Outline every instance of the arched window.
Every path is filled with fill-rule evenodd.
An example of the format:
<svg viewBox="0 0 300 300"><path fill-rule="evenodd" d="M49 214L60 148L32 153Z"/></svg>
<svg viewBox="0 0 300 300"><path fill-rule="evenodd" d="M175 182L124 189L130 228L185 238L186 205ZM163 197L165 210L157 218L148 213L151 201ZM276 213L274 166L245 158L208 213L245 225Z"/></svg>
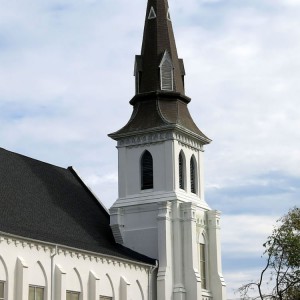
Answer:
<svg viewBox="0 0 300 300"><path fill-rule="evenodd" d="M43 300L44 298L45 292L44 287L32 286L30 284L29 288L29 292L28 297L29 300L37 300L35 299Z"/></svg>
<svg viewBox="0 0 300 300"><path fill-rule="evenodd" d="M7 276L7 268L5 263L3 259L0 254L0 300L8 299L7 298L7 289L6 284L8 279Z"/></svg>
<svg viewBox="0 0 300 300"><path fill-rule="evenodd" d="M46 296L48 282L47 284L47 278L46 273L44 267L40 261L38 261L30 267L28 271L29 282L29 289L28 300L34 300L38 299L40 300L44 300Z"/></svg>
<svg viewBox="0 0 300 300"><path fill-rule="evenodd" d="M166 50L159 66L160 68L161 90L173 91L173 66L171 58L168 52Z"/></svg>
<svg viewBox="0 0 300 300"><path fill-rule="evenodd" d="M203 289L207 289L207 279L206 262L206 257L205 244L200 243L199 246L199 263L201 279L201 288Z"/></svg>
<svg viewBox="0 0 300 300"><path fill-rule="evenodd" d="M184 160L182 150L179 155L179 185L180 189L184 189L185 188L184 183Z"/></svg>
<svg viewBox="0 0 300 300"><path fill-rule="evenodd" d="M66 294L66 300L78 300L82 299L83 286L81 277L79 271L75 267L72 271L67 274Z"/></svg>
<svg viewBox="0 0 300 300"><path fill-rule="evenodd" d="M149 151L145 151L141 159L141 188L142 190L147 189L152 189L153 187L153 161L152 156Z"/></svg>
<svg viewBox="0 0 300 300"><path fill-rule="evenodd" d="M4 282L2 281L0 281L0 299L3 300L4 298Z"/></svg>
<svg viewBox="0 0 300 300"><path fill-rule="evenodd" d="M138 286L140 293L139 299L144 300L144 293L141 285L139 281L140 280L136 280L136 282Z"/></svg>
<svg viewBox="0 0 300 300"><path fill-rule="evenodd" d="M190 162L190 188L192 193L196 193L196 164L195 159L192 155Z"/></svg>
<svg viewBox="0 0 300 300"><path fill-rule="evenodd" d="M100 300L111 300L115 299L115 292L114 288L113 283L109 274L105 274L107 275L100 279L102 280L101 291Z"/></svg>
<svg viewBox="0 0 300 300"><path fill-rule="evenodd" d="M198 265L199 271L201 278L201 288L204 289L208 289L208 283L207 276L208 278L207 265L207 252L205 240L205 239L202 233L199 237L198 244Z"/></svg>

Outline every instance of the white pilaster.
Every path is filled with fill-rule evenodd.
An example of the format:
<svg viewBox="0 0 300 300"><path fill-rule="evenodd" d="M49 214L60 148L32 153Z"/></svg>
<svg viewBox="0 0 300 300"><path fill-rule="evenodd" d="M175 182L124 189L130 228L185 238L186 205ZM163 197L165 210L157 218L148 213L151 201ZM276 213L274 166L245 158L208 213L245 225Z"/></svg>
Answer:
<svg viewBox="0 0 300 300"><path fill-rule="evenodd" d="M183 236L182 231L182 221L179 201L173 201L173 214L172 212L173 218L173 232L176 233L173 237L173 265L174 281L174 285L173 290L174 300L185 300L186 291L184 287L184 282L183 274L184 276L183 263L183 245L182 240Z"/></svg>
<svg viewBox="0 0 300 300"><path fill-rule="evenodd" d="M158 251L159 267L157 277L157 300L171 300L172 298L172 244L171 237L172 239L171 224L171 203L167 201L159 204L159 208L157 220L158 230Z"/></svg>
<svg viewBox="0 0 300 300"><path fill-rule="evenodd" d="M184 266L185 282L185 286L187 291L186 296L186 300L190 300L201 299L201 281L198 270L197 244L196 238L197 234L196 229L196 205L192 203L181 203L183 218L183 226L184 238L183 242L184 248Z"/></svg>
<svg viewBox="0 0 300 300"><path fill-rule="evenodd" d="M120 300L129 300L128 295L128 291L130 284L126 278L122 276L120 280Z"/></svg>
<svg viewBox="0 0 300 300"><path fill-rule="evenodd" d="M16 294L15 292L16 297L15 300L27 300L28 298L29 287L28 286L28 266L24 259L20 257L18 257L17 260L17 264L16 269L17 273L16 280Z"/></svg>
<svg viewBox="0 0 300 300"><path fill-rule="evenodd" d="M66 273L60 266L56 265L55 268L55 300L66 300Z"/></svg>
<svg viewBox="0 0 300 300"><path fill-rule="evenodd" d="M89 281L88 298L90 300L98 300L99 282L99 277L92 271L90 271L89 274Z"/></svg>
<svg viewBox="0 0 300 300"><path fill-rule="evenodd" d="M220 229L220 212L215 210L207 211L208 219L208 225L209 241L210 241L209 245L209 249L210 281L210 286L212 294L214 299L219 300L226 300L226 285L222 274L221 255Z"/></svg>

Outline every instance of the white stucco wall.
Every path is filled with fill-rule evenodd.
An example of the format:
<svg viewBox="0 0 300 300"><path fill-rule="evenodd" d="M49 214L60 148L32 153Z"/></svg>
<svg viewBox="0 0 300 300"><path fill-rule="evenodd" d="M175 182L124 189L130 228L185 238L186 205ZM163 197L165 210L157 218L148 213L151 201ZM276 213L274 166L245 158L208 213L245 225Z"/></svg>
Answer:
<svg viewBox="0 0 300 300"><path fill-rule="evenodd" d="M204 187L203 146L200 141L190 135L174 131L161 134L153 133L143 134L139 137L133 137L118 141L119 165L119 197L110 210L111 214L111 224L115 237L119 242L132 249L159 260L159 267L157 277L157 300L226 300L225 285L222 275L221 261L219 213L212 211L204 199ZM153 189L141 190L141 157L146 150L151 153L153 160ZM201 289L201 273L199 269L199 249L200 235L205 236L207 277L207 289ZM179 187L179 156L181 152L184 158L184 190ZM195 164L195 179L196 193L192 192L191 188L190 163L192 157Z"/></svg>
<svg viewBox="0 0 300 300"><path fill-rule="evenodd" d="M80 300L99 300L99 295L111 296L115 300L138 300L143 299L148 300L149 278L149 273L151 266L117 258L78 250L66 247L58 246L57 253L55 245L51 245L41 242L33 241L4 234L0 234L0 280L5 282L6 300L28 300L28 289L29 285L40 286L45 288L45 300L66 300L66 290L81 292L81 296ZM52 284L55 297L51 299L51 292ZM125 279L126 285L122 284Z"/></svg>
<svg viewBox="0 0 300 300"><path fill-rule="evenodd" d="M173 168L173 157L172 153L173 149L173 145L171 141L163 143L158 143L150 146L146 145L143 145L139 147L131 148L125 147L119 148L119 198L123 198L128 196L146 192L148 191L141 191L141 175L140 160L143 153L147 150L151 153L153 160L153 175L154 183L153 192L164 191L170 191L174 190Z"/></svg>

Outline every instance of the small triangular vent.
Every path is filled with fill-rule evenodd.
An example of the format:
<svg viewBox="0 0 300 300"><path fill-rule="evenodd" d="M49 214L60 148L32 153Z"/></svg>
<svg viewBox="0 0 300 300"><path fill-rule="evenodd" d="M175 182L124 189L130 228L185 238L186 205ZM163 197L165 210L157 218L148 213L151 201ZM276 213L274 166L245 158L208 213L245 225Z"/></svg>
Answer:
<svg viewBox="0 0 300 300"><path fill-rule="evenodd" d="M153 7L151 7L149 14L148 19L155 19L156 18L156 14Z"/></svg>
<svg viewBox="0 0 300 300"><path fill-rule="evenodd" d="M170 22L171 20L171 18L169 10L168 10L167 14L167 18Z"/></svg>

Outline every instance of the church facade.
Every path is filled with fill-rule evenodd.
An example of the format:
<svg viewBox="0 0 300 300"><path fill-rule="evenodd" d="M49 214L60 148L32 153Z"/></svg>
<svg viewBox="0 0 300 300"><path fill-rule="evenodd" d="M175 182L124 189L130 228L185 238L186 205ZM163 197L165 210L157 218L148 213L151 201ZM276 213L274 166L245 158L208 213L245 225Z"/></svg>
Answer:
<svg viewBox="0 0 300 300"><path fill-rule="evenodd" d="M108 212L71 166L65 169L32 159L0 148L0 300L156 300L226 300L226 286L222 275L220 239L220 212L210 208L204 198L203 165L203 147L211 141L195 124L188 110L189 97L185 95L184 80L185 72L183 60L178 57L167 0L148 0L141 54L136 56L134 69L136 92L130 103L133 107L132 115L126 125L109 136L117 142L119 168L118 179L118 198Z"/></svg>

